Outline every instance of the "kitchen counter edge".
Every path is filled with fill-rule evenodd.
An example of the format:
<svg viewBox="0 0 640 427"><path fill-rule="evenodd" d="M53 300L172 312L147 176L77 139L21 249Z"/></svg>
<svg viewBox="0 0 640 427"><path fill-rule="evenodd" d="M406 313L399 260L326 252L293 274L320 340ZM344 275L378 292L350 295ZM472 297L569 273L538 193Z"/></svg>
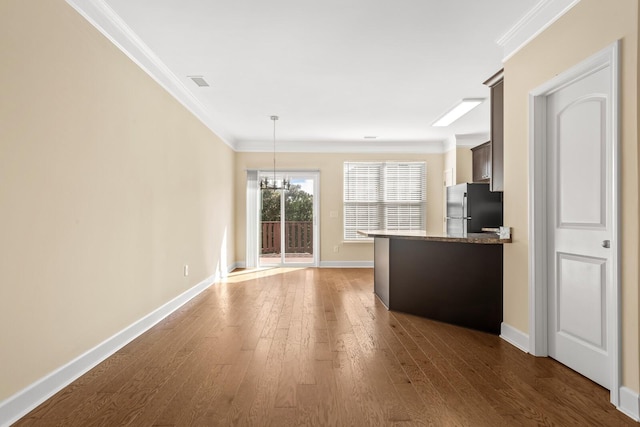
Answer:
<svg viewBox="0 0 640 427"><path fill-rule="evenodd" d="M464 236L455 236L444 234L437 234L420 231L392 231L382 230L360 231L359 229L358 233L365 236L373 238L386 238L397 239L418 240L442 242L455 242L462 243L485 244L498 244L511 243L513 239L501 239L496 233L469 233Z"/></svg>

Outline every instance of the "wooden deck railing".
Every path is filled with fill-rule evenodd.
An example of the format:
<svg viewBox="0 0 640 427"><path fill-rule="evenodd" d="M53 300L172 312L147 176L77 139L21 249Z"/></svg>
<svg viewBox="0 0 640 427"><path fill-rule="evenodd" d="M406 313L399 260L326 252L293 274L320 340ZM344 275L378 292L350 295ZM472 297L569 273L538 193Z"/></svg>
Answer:
<svg viewBox="0 0 640 427"><path fill-rule="evenodd" d="M312 221L285 221L285 253L289 254L294 253L304 253L313 254L313 234ZM277 254L281 253L281 222L277 221L263 221L261 224L262 229L261 236L261 254Z"/></svg>

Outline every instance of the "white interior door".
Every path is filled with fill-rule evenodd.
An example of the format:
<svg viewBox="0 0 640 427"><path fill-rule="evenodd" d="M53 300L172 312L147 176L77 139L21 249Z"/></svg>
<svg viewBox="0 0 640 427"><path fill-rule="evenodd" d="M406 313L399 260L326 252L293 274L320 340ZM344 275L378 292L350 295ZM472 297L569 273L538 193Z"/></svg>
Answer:
<svg viewBox="0 0 640 427"><path fill-rule="evenodd" d="M611 388L611 351L608 334L609 321L608 304L615 294L613 290L615 265L612 261L613 230L612 157L611 123L612 93L611 71L606 67L578 79L547 96L546 109L547 131L547 204L548 346L549 355L606 388Z"/></svg>

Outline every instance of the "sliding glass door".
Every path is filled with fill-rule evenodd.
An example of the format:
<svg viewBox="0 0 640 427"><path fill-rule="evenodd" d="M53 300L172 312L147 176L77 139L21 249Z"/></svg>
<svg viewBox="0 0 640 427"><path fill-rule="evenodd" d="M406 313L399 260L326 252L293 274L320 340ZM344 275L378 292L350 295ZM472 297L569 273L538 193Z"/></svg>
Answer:
<svg viewBox="0 0 640 427"><path fill-rule="evenodd" d="M258 238L259 244L258 266L264 266L285 265L314 266L318 265L317 247L318 249L316 215L318 202L317 198L318 174L307 172L289 172L276 174L276 180L280 181L284 178L288 179L291 185L288 190L259 190ZM258 182L264 178L273 179L273 172L258 172Z"/></svg>

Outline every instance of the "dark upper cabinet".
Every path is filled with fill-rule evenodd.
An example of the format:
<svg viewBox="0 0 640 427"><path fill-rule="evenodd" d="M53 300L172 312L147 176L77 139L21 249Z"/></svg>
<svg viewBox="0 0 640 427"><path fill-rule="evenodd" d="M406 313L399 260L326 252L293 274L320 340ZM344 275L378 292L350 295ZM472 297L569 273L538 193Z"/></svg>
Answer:
<svg viewBox="0 0 640 427"><path fill-rule="evenodd" d="M503 154L504 140L504 87L503 70L500 71L483 83L490 87L491 106L490 155L491 169L490 178L491 191L504 191L504 158Z"/></svg>
<svg viewBox="0 0 640 427"><path fill-rule="evenodd" d="M471 149L472 153L472 174L473 182L478 183L485 183L490 181L492 173L491 156L491 145L490 141L485 143Z"/></svg>

